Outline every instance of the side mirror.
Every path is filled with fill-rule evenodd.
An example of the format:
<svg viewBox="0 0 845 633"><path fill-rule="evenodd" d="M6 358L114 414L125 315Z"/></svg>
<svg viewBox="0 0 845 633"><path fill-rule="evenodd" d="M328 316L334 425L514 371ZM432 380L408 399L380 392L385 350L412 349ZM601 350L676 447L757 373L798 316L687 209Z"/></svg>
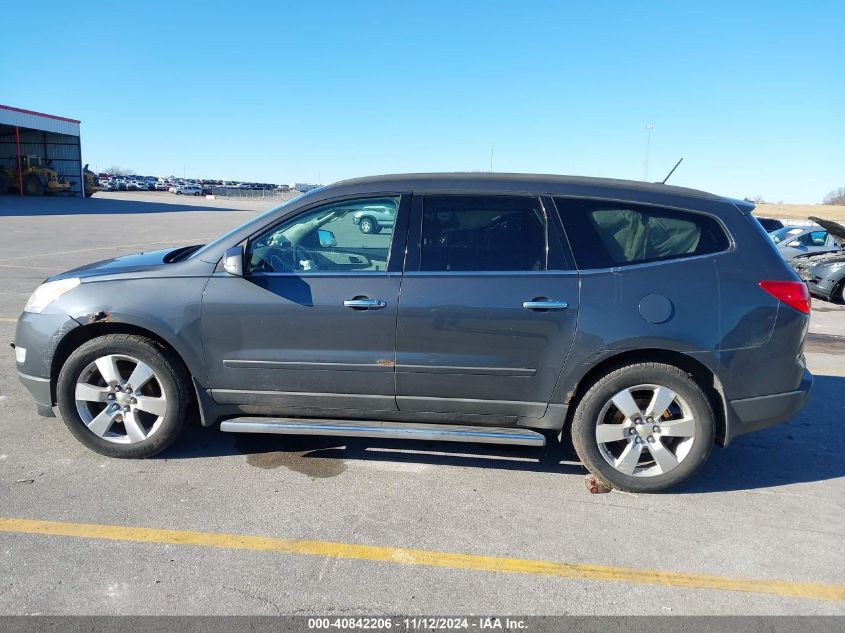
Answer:
<svg viewBox="0 0 845 633"><path fill-rule="evenodd" d="M337 245L336 237L332 231L323 229L318 229L318 234L320 246L323 248L329 248L333 247Z"/></svg>
<svg viewBox="0 0 845 633"><path fill-rule="evenodd" d="M243 264L244 256L243 247L239 245L228 249L223 258L223 268L228 274L241 277L243 276Z"/></svg>
<svg viewBox="0 0 845 633"><path fill-rule="evenodd" d="M800 241L796 240L790 242L786 245L789 247L797 247L801 246L801 245Z"/></svg>

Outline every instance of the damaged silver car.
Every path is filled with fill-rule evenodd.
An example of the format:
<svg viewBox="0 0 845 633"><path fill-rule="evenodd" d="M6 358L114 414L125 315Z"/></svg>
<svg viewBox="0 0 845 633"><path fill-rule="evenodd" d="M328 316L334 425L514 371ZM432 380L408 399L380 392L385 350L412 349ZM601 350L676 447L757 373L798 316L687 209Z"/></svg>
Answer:
<svg viewBox="0 0 845 633"><path fill-rule="evenodd" d="M841 303L845 303L845 226L836 222L812 216L808 218L823 227L835 241L834 247L821 253L817 252L797 256L791 259L789 263L802 279L806 282L811 293L822 298Z"/></svg>

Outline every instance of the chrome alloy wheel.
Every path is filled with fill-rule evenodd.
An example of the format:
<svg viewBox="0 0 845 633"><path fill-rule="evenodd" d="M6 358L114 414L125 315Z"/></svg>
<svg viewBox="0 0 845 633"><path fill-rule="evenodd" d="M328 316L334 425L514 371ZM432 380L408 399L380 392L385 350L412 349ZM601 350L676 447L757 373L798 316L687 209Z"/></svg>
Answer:
<svg viewBox="0 0 845 633"><path fill-rule="evenodd" d="M644 384L622 390L612 397L604 406L600 412L595 434L600 453L611 466L625 475L641 477L650 477L667 473L677 467L689 453L695 439L696 423L689 405L679 394L664 386Z"/></svg>
<svg viewBox="0 0 845 633"><path fill-rule="evenodd" d="M75 402L77 411L81 419L94 434L110 442L121 444L134 444L147 439L158 430L167 412L167 401L159 379L148 365L130 356L119 354L110 354L97 359L86 367L77 378L75 389Z"/></svg>

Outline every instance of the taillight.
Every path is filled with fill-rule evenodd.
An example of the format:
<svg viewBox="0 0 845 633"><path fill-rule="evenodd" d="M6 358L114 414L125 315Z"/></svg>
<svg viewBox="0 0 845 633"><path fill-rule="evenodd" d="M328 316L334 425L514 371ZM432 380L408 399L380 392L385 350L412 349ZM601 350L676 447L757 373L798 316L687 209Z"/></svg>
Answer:
<svg viewBox="0 0 845 633"><path fill-rule="evenodd" d="M809 291L805 283L796 281L761 281L758 285L765 291L779 300L784 303L804 314L810 314L811 302Z"/></svg>

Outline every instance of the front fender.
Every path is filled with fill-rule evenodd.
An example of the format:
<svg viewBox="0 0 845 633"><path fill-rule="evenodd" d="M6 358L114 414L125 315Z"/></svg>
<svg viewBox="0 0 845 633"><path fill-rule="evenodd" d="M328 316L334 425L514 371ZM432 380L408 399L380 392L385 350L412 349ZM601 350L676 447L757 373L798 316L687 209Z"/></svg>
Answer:
<svg viewBox="0 0 845 633"><path fill-rule="evenodd" d="M61 308L83 327L98 325L121 324L148 331L163 340L179 354L193 376L201 383L205 383L206 373L202 348L201 327L201 299L207 278L186 277L182 278L154 278L84 282L63 297Z"/></svg>

